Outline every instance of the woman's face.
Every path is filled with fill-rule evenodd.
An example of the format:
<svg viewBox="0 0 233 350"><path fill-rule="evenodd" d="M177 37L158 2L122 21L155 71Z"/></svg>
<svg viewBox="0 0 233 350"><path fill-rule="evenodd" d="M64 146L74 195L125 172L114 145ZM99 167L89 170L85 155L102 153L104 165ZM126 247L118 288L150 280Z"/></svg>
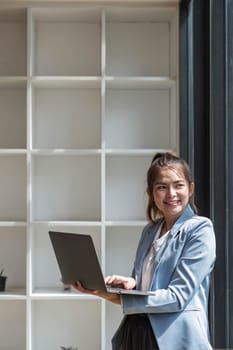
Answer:
<svg viewBox="0 0 233 350"><path fill-rule="evenodd" d="M194 183L189 184L185 177L181 167L175 166L173 167L165 167L160 170L159 175L156 180L154 185L153 192L153 198L156 205L159 210L164 217L167 223L173 224L178 218L180 216L187 205L190 197L193 193L194 189Z"/></svg>

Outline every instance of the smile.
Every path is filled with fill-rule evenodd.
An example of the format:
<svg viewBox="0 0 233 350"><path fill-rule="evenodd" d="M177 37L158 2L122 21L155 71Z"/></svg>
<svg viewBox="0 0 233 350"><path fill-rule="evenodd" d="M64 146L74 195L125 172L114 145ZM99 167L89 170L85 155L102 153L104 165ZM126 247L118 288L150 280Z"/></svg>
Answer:
<svg viewBox="0 0 233 350"><path fill-rule="evenodd" d="M174 200L172 201L165 201L165 204L172 206L175 206L181 202L178 200Z"/></svg>

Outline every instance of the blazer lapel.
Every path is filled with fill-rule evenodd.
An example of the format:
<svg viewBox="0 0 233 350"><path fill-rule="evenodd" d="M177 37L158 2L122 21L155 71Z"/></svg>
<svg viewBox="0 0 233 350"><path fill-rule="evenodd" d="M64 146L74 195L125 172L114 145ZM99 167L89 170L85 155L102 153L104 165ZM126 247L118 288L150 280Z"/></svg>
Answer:
<svg viewBox="0 0 233 350"><path fill-rule="evenodd" d="M166 252L174 239L177 237L180 232L180 230L182 226L186 221L188 219L194 216L195 215L190 205L188 205L185 209L184 211L175 223L172 228L170 232L170 234L164 246L161 247L161 249L156 257L155 262L155 268L154 275L155 277L155 272L156 272L161 262L162 262Z"/></svg>
<svg viewBox="0 0 233 350"><path fill-rule="evenodd" d="M147 255L151 247L151 245L154 239L156 233L160 225L163 220L164 219L159 219L155 224L151 226L150 230L148 230L147 235L148 236L144 238L144 244L142 250L141 260L144 261L145 256Z"/></svg>
<svg viewBox="0 0 233 350"><path fill-rule="evenodd" d="M180 228L186 221L188 219L194 216L195 215L190 205L188 205L185 209L181 216L178 219L173 226L170 233L172 237L173 236L177 236L176 235Z"/></svg>

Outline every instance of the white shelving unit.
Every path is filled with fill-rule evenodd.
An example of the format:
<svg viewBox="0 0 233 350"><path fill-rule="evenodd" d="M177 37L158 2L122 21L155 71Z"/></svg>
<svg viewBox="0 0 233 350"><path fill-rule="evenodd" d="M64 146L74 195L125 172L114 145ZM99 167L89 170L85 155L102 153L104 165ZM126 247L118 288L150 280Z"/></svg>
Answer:
<svg viewBox="0 0 233 350"><path fill-rule="evenodd" d="M178 1L151 6L133 5L85 5L47 4L39 7L22 5L12 6L8 5L0 6L0 170L0 266L8 276L6 292L0 292L0 331L1 347L5 350L55 350L65 346L72 346L82 350L110 350L112 336L122 317L121 308L94 297L80 294L74 291L64 291L55 257L48 236L48 230L88 233L92 235L104 273L109 274L116 273L130 275L135 251L142 229L146 222L145 214L146 202L146 171L155 152L162 150L178 151Z"/></svg>

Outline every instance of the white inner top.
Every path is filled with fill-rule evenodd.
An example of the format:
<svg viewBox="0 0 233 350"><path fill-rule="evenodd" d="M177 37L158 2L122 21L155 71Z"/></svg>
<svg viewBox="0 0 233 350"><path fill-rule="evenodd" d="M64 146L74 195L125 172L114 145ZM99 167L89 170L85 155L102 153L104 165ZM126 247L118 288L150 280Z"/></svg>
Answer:
<svg viewBox="0 0 233 350"><path fill-rule="evenodd" d="M160 235L163 224L163 222L162 222L156 233L149 252L145 258L143 266L142 278L141 287L142 290L146 291L150 289L150 287L153 275L155 266L155 260L156 256L163 245L167 239L170 231L167 231L163 236L159 237Z"/></svg>

